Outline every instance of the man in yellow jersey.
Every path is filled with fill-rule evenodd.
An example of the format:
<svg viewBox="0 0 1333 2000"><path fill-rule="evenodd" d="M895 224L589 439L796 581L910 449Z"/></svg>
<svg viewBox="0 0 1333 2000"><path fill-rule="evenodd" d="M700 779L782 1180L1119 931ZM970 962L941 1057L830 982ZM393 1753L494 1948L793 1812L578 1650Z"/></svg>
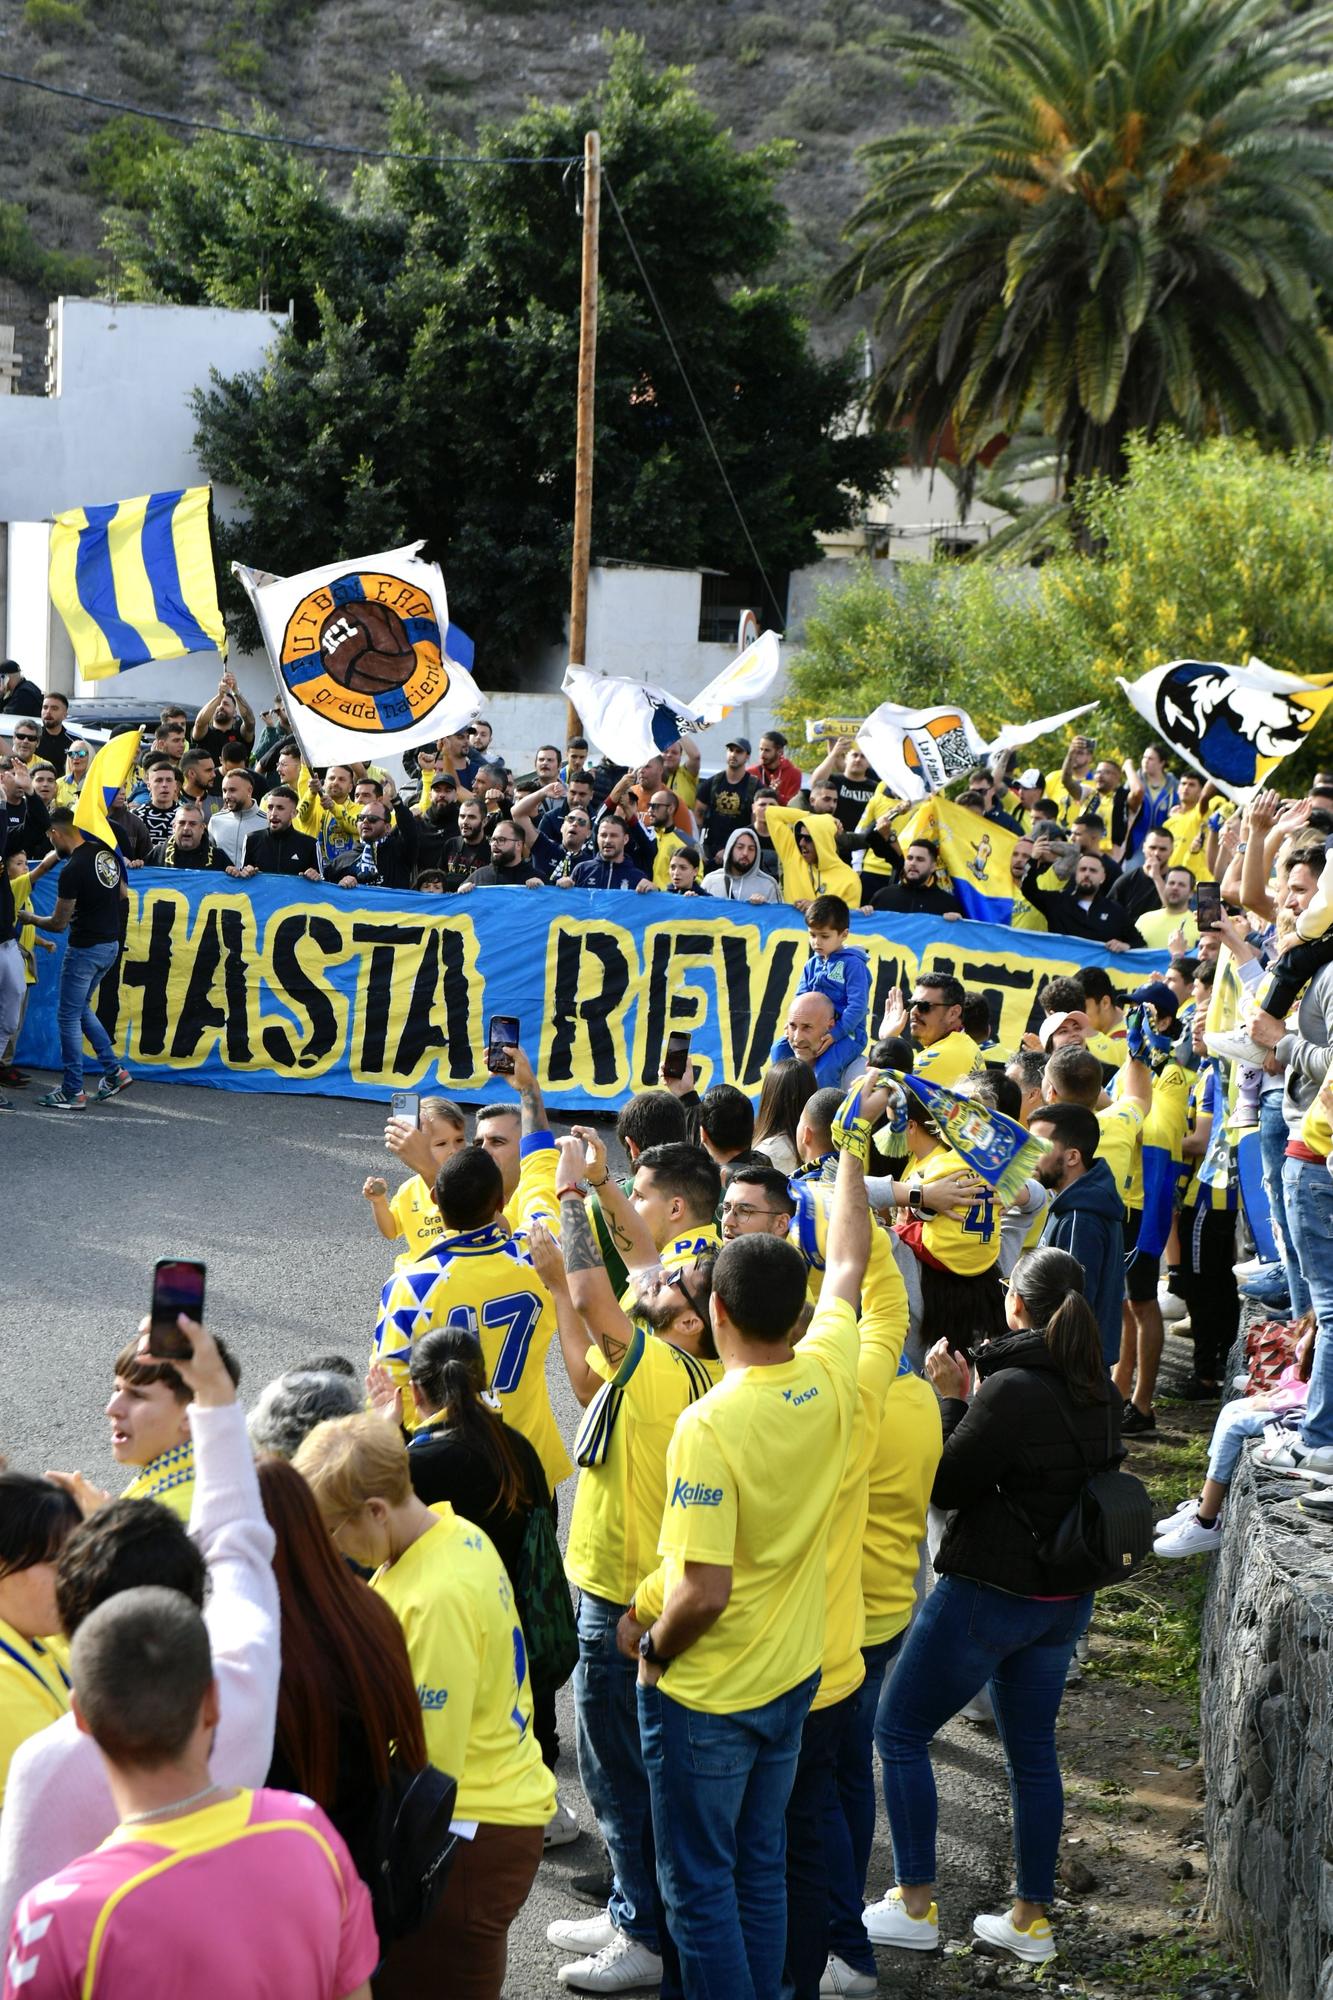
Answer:
<svg viewBox="0 0 1333 2000"><path fill-rule="evenodd" d="M927 1348L942 1336L963 1351L996 1334L1003 1323L1003 1289L997 1276L1001 1237L1000 1218L988 1187L976 1179L973 1199L965 1205L937 1209L925 1200L926 1191L942 1180L954 1185L965 1164L940 1136L919 1096L905 1089L906 1124L902 1139L910 1160L903 1190L908 1214L896 1225L897 1233L918 1260L922 1294L921 1338Z"/></svg>
<svg viewBox="0 0 1333 2000"><path fill-rule="evenodd" d="M587 1955L560 1970L560 1984L577 1991L613 1992L660 1982L663 1972L647 1779L640 1745L633 1664L617 1648L617 1630L638 1580L653 1566L666 1495L666 1455L678 1415L722 1376L708 1317L713 1249L658 1267L658 1250L642 1219L613 1180L602 1188L606 1217L638 1278L632 1316L617 1301L593 1232L582 1190L606 1175L606 1151L594 1132L578 1127L560 1146L561 1241L559 1251L539 1226L533 1236L534 1256L554 1298L561 1346L574 1395L586 1411L573 1452L580 1469L566 1555L566 1575L578 1589L579 1660L574 1685L579 1774L608 1850L614 1880L608 1907L592 1919L555 1922L546 1931L551 1944Z"/></svg>
<svg viewBox="0 0 1333 2000"><path fill-rule="evenodd" d="M1013 929L1045 933L1049 928L1046 919L1027 899L1023 892L1023 884L1032 858L1033 844L1030 835L1024 834L1016 841L1012 850L1010 866L1013 902L1010 924Z"/></svg>
<svg viewBox="0 0 1333 2000"><path fill-rule="evenodd" d="M1128 1059L1117 1078L1117 1095L1108 1101L1103 1085L1102 1066L1088 1046L1071 1045L1055 1050L1047 1062L1042 1087L1043 1104L1074 1103L1094 1112L1101 1132L1096 1157L1106 1164L1123 1205L1128 1206L1144 1124L1152 1103L1152 1073L1139 1057Z"/></svg>
<svg viewBox="0 0 1333 2000"><path fill-rule="evenodd" d="M556 1328L552 1303L534 1270L524 1233L514 1233L505 1217L503 1172L490 1151L476 1144L448 1157L436 1176L435 1195L446 1233L423 1257L388 1281L382 1293L372 1355L404 1390L404 1419L410 1424L407 1389L412 1344L420 1335L445 1324L466 1324L481 1341L491 1388L502 1404L507 1419L528 1438L541 1459L552 1494L571 1468L551 1407L545 1376L545 1357ZM554 1204L545 1191L553 1183L555 1152L548 1130L529 1131L521 1143L535 1147L524 1165L515 1199L524 1220L549 1217ZM522 1051L512 1051L522 1091L524 1127L546 1116Z"/></svg>
<svg viewBox="0 0 1333 2000"><path fill-rule="evenodd" d="M967 991L959 980L945 973L929 972L917 976L908 1002L896 987L890 995L878 1030L882 1037L910 1034L918 1049L913 1072L950 1088L962 1077L985 1066L979 1044L963 1031L962 1016Z"/></svg>
<svg viewBox="0 0 1333 2000"><path fill-rule="evenodd" d="M783 1823L805 1724L824 1656L827 1541L848 1452L857 1400L857 1307L870 1244L862 1163L842 1155L829 1220L823 1290L807 1335L792 1345L806 1297L806 1262L790 1244L764 1234L743 1235L726 1244L716 1259L710 1314L725 1377L714 1391L681 1413L667 1457L667 1495L658 1547L664 1564L635 1594L635 1609L662 1606L639 1640L639 1720L652 1800L659 1882L688 2000L707 1994L774 1995L781 1990L786 1938Z"/></svg>
<svg viewBox="0 0 1333 2000"><path fill-rule="evenodd" d="M1082 1010L1088 1019L1090 1031L1086 1044L1099 1061L1110 1068L1118 1069L1125 1063L1127 1051L1127 1035L1121 998L1108 973L1100 967L1085 967L1078 977L1084 997Z"/></svg>
<svg viewBox="0 0 1333 2000"><path fill-rule="evenodd" d="M1177 781L1177 804L1162 822L1164 830L1173 838L1171 866L1186 868L1196 880L1208 877L1207 844L1207 825L1214 786L1191 771L1184 771Z"/></svg>
<svg viewBox="0 0 1333 2000"><path fill-rule="evenodd" d="M69 1711L69 1680L63 1665L62 1650L53 1650L48 1642L62 1631L55 1590L57 1555L84 1517L76 1499L54 1481L11 1470L0 1471L0 1517L4 1568L0 1580L0 1805L3 1801L12 1758L20 1745Z"/></svg>

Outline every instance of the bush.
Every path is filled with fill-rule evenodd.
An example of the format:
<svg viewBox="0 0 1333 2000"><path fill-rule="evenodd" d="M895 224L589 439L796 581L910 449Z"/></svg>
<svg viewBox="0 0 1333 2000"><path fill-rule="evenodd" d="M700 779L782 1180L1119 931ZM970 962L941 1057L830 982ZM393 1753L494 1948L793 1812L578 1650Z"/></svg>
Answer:
<svg viewBox="0 0 1333 2000"><path fill-rule="evenodd" d="M44 40L68 39L85 36L90 30L90 25L81 0L25 0L24 23Z"/></svg>
<svg viewBox="0 0 1333 2000"><path fill-rule="evenodd" d="M178 138L148 120L127 115L112 118L88 140L84 161L91 181L99 193L127 209L147 208L152 198L154 173L164 155L180 147Z"/></svg>

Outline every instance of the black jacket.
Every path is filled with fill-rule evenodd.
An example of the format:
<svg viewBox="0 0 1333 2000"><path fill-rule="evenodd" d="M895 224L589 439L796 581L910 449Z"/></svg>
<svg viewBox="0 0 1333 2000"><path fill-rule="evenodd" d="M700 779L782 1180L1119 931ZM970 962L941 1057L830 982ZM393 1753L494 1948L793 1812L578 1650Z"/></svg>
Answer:
<svg viewBox="0 0 1333 2000"><path fill-rule="evenodd" d="M408 1466L414 1493L428 1506L447 1500L458 1514L482 1528L494 1545L512 1582L516 1586L519 1557L530 1514L536 1506L550 1506L549 1488L540 1459L528 1440L511 1426L504 1428L519 1463L523 1489L513 1510L503 1507L497 1473L484 1449L458 1430L433 1421L417 1429L409 1439Z"/></svg>
<svg viewBox="0 0 1333 2000"><path fill-rule="evenodd" d="M897 914L961 914L961 907L956 897L933 881L928 884L900 881L885 886L874 895L871 906L876 910Z"/></svg>
<svg viewBox="0 0 1333 2000"><path fill-rule="evenodd" d="M1142 943L1121 904L1103 890L1085 911L1074 891L1049 892L1036 887L1045 867L1034 862L1029 868L1022 885L1024 898L1045 918L1052 932L1105 944L1108 939L1140 947Z"/></svg>
<svg viewBox="0 0 1333 2000"><path fill-rule="evenodd" d="M276 833L269 829L259 829L248 836L244 852L244 865L263 871L303 876L308 869L319 870L318 850L314 838L288 826Z"/></svg>
<svg viewBox="0 0 1333 2000"><path fill-rule="evenodd" d="M43 700L42 692L33 682L21 677L9 693L0 693L0 713L12 716L21 716L39 719Z"/></svg>
<svg viewBox="0 0 1333 2000"><path fill-rule="evenodd" d="M1035 1554L1036 1540L1054 1530L1068 1513L1090 1471L1101 1470L1121 1457L1118 1398L1095 1404L1075 1403L1040 1331L1026 1329L985 1344L976 1359L983 1380L970 1406L955 1398L943 1402L944 1450L931 1495L935 1506L955 1510L935 1562L939 1574L956 1574L1020 1596L1060 1595L1068 1587L1049 1582ZM1058 1398L1086 1449L1082 1457L1061 1418ZM1006 1495L1028 1514L1037 1536L1010 1510ZM1108 1458L1108 1412L1112 1453Z"/></svg>

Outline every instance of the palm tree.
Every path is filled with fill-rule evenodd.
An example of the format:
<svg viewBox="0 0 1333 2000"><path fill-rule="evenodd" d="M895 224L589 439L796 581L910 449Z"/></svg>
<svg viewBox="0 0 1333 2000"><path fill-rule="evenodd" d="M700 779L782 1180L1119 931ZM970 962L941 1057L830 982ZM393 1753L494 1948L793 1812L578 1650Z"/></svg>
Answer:
<svg viewBox="0 0 1333 2000"><path fill-rule="evenodd" d="M965 469L997 438L1029 430L1053 442L1064 483L1093 472L1120 477L1126 436L1170 424L1192 437L1218 430L1251 430L1281 446L1309 445L1328 431L1333 385L1325 312L1333 295L1333 141L1306 121L1333 96L1333 72L1309 68L1308 51L1325 52L1333 9L1288 16L1280 0L954 0L974 32L961 44L898 33L892 46L956 93L960 119L947 130L905 131L866 148L872 189L846 231L857 247L833 282L838 297L878 292L876 328L887 344L869 396L875 420L907 426L914 463L933 463L949 433Z"/></svg>

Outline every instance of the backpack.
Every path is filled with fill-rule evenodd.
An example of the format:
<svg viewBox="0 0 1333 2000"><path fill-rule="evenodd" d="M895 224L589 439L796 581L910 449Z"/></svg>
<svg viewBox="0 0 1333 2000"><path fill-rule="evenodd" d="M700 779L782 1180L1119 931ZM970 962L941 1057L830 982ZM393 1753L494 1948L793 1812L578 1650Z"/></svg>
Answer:
<svg viewBox="0 0 1333 2000"><path fill-rule="evenodd" d="M1246 1365L1249 1378L1245 1392L1248 1397L1266 1394L1276 1387L1282 1373L1295 1359L1297 1323L1290 1324L1274 1319L1258 1320L1247 1329L1245 1344Z"/></svg>
<svg viewBox="0 0 1333 2000"><path fill-rule="evenodd" d="M456 1781L429 1764L417 1771L409 1771L393 1759L386 1784L380 1788L369 1816L358 1862L370 1890L376 1928L382 1948L422 1927L444 1890L458 1838L450 1829L456 1802Z"/></svg>
<svg viewBox="0 0 1333 2000"><path fill-rule="evenodd" d="M1024 1510L1006 1496L1006 1503L1034 1537L1037 1558L1048 1575L1053 1592L1086 1592L1128 1580L1151 1552L1155 1533L1155 1507L1143 1482L1111 1461L1115 1456L1110 1403L1107 1407L1107 1466L1087 1472L1083 1488L1065 1516L1050 1533L1040 1536ZM1034 1374L1059 1408L1061 1419L1083 1457L1087 1451L1055 1389L1043 1374Z"/></svg>
<svg viewBox="0 0 1333 2000"><path fill-rule="evenodd" d="M555 1691L569 1679L579 1658L577 1629L554 1523L546 1504L532 1506L524 1531L515 1572L515 1593L527 1647L531 1685Z"/></svg>

